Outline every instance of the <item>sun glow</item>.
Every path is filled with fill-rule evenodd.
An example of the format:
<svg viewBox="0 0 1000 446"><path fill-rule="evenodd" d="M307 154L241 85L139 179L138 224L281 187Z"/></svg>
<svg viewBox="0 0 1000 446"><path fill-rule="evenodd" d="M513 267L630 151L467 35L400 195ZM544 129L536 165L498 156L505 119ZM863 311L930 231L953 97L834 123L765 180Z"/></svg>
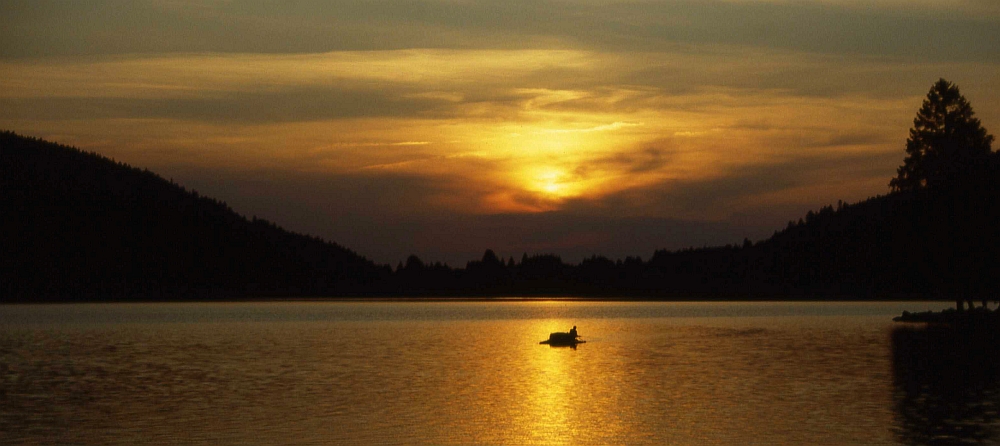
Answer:
<svg viewBox="0 0 1000 446"><path fill-rule="evenodd" d="M558 195L566 190L566 185L560 181L563 174L560 170L554 169L545 169L537 177L536 182L540 189L543 191L553 195Z"/></svg>
<svg viewBox="0 0 1000 446"><path fill-rule="evenodd" d="M527 167L516 181L514 186L538 198L553 205L557 205L564 200L600 193L601 187L600 182L594 179L584 178L573 172L574 164L570 163L565 167L549 165Z"/></svg>
<svg viewBox="0 0 1000 446"><path fill-rule="evenodd" d="M550 210L559 207L563 201L574 198L598 196L608 191L609 179L618 176L613 166L605 162L610 153L630 144L628 131L642 124L624 122L616 117L597 114L571 113L553 120L552 113L536 113L529 111L522 121L501 126L511 130L492 140L490 156L504 160L500 172L507 171L496 179L518 193L535 201L537 210ZM546 115L532 124L531 118L536 118L536 114Z"/></svg>

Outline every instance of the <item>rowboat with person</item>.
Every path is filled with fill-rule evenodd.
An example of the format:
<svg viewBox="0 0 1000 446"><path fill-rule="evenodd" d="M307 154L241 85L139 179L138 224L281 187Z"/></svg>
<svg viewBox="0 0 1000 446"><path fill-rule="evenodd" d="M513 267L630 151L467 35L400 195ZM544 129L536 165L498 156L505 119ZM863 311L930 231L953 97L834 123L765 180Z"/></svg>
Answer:
<svg viewBox="0 0 1000 446"><path fill-rule="evenodd" d="M556 332L550 333L549 338L540 342L540 344L546 344L556 346L574 346L581 343L585 343L586 341L579 339L580 337L577 332L577 327L575 326L568 332Z"/></svg>

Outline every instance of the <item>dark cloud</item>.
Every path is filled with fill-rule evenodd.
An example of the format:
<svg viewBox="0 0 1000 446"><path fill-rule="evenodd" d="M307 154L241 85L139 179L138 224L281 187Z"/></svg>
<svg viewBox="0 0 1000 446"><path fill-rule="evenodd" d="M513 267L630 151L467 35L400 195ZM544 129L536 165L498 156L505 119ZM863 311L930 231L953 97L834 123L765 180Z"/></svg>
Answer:
<svg viewBox="0 0 1000 446"><path fill-rule="evenodd" d="M831 137L814 145L820 147L858 146L867 145L873 146L890 142L892 141L884 135L873 133L839 133Z"/></svg>
<svg viewBox="0 0 1000 446"><path fill-rule="evenodd" d="M196 98L45 97L15 98L0 98L0 119L96 119L119 118L159 118L214 122L259 123L264 122L292 122L364 117L402 117L411 118L453 116L458 112L445 100L432 98L407 96L407 91L402 89L343 89L331 87L327 88L294 88L276 91L250 92L212 92Z"/></svg>
<svg viewBox="0 0 1000 446"><path fill-rule="evenodd" d="M543 48L556 46L621 51L658 51L677 43L741 45L823 53L889 56L930 60L999 61L995 49L1000 41L1000 26L996 15L976 15L972 11L932 9L912 4L878 8L858 8L827 3L695 1L650 2L466 1L361 1L232 2L202 3L153 1L141 2L102 1L12 0L0 5L0 57L27 57L53 55L110 54L170 52L224 52L293 53L414 48Z"/></svg>
<svg viewBox="0 0 1000 446"><path fill-rule="evenodd" d="M723 218L754 208L767 214L766 205L759 197L777 194L796 189L853 182L861 182L884 178L887 183L893 174L895 165L902 159L902 153L888 153L839 154L835 153L809 154L805 153L756 165L744 165L711 177L689 180L670 179L644 188L631 189L594 200L574 200L567 207L578 213L599 209L608 214L633 215L639 210L656 215L692 215L704 218L722 213ZM824 197L810 197L810 205L822 206ZM860 197L826 197L830 201L856 199Z"/></svg>
<svg viewBox="0 0 1000 446"><path fill-rule="evenodd" d="M668 139L659 139L643 145L636 149L619 151L605 156L594 159L580 166L578 172L585 178L587 173L592 167L608 168L633 174L657 171L668 165L675 155L675 145Z"/></svg>

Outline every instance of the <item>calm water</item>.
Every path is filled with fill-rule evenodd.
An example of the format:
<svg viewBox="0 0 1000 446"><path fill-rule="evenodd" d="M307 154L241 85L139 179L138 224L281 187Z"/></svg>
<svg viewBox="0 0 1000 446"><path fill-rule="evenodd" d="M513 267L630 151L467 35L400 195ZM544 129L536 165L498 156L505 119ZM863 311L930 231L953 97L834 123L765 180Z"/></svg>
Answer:
<svg viewBox="0 0 1000 446"><path fill-rule="evenodd" d="M942 309L944 303L681 303L527 302L313 302L279 303L0 306L0 443L147 444L923 444L1000 440L996 363L986 349L969 348L944 360L927 352L966 342L914 327L902 329L890 321L903 310ZM575 324L587 342L574 349L538 345L552 331L565 331Z"/></svg>

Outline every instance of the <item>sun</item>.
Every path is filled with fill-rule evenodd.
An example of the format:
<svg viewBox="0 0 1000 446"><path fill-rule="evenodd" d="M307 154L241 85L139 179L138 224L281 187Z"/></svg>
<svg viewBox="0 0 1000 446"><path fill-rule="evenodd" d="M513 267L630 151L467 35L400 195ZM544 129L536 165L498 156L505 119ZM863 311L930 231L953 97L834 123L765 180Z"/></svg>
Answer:
<svg viewBox="0 0 1000 446"><path fill-rule="evenodd" d="M564 177L564 173L561 170L548 168L550 169L544 169L536 178L537 189L548 194L555 196L562 196L561 192L563 192L567 189L566 185L560 180Z"/></svg>

